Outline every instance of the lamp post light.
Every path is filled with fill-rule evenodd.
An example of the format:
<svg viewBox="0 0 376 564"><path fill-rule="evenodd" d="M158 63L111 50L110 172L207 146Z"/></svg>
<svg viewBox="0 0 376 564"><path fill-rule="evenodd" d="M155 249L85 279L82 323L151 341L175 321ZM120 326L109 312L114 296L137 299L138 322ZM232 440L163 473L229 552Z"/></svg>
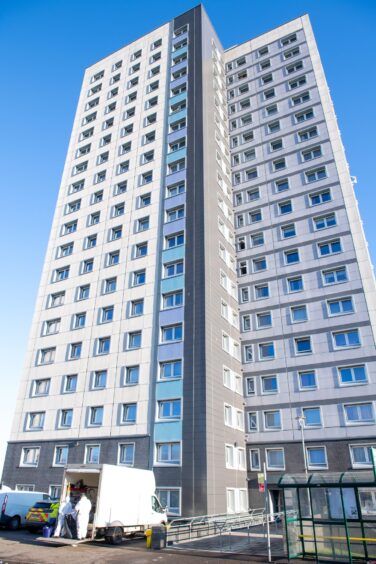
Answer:
<svg viewBox="0 0 376 564"><path fill-rule="evenodd" d="M300 427L301 432L301 436L303 452L304 465L305 475L308 476L307 459L305 444L304 432L304 428L305 418L303 415L300 415L295 418L298 423Z"/></svg>

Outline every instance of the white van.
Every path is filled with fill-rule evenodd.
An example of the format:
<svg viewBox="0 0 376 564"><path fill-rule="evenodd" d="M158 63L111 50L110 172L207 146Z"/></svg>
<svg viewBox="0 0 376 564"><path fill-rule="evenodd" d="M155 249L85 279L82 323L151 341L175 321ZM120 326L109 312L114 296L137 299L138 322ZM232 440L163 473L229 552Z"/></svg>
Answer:
<svg viewBox="0 0 376 564"><path fill-rule="evenodd" d="M51 500L50 496L46 493L42 492L26 491L14 491L0 490L0 526L6 526L12 530L16 530L21 526L25 524L26 515L31 507L37 502L45 500Z"/></svg>

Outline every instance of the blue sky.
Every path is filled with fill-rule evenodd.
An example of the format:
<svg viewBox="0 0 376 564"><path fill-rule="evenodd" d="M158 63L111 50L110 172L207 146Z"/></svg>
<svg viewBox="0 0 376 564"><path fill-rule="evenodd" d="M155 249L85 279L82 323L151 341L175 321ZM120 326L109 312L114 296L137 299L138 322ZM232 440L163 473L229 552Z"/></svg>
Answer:
<svg viewBox="0 0 376 564"><path fill-rule="evenodd" d="M0 397L1 403L0 446L0 469L14 409L19 380L22 370L35 299L77 100L85 67L194 6L196 2L185 0L137 1L111 0L0 0L0 41L2 85L0 91L1 157L1 195L0 219L1 255L0 299L3 315L1 347ZM375 122L374 95L376 88L374 34L376 19L376 2L369 0L270 0L263 2L244 0L207 0L204 5L225 48L253 37L304 13L310 14L335 107L352 175L358 176L356 191L373 261L376 256L376 191L374 177L374 140Z"/></svg>

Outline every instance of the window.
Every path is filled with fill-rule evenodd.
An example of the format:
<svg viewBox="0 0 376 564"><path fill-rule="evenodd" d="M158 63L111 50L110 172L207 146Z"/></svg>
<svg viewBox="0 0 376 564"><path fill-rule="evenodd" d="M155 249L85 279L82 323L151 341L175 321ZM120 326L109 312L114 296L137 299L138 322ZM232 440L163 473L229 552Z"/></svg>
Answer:
<svg viewBox="0 0 376 564"><path fill-rule="evenodd" d="M107 266L113 266L119 264L120 254L120 252L118 251L114 251L107 254Z"/></svg>
<svg viewBox="0 0 376 564"><path fill-rule="evenodd" d="M181 515L181 503L180 499L181 491L179 488L175 489L157 488L156 492L162 506L167 508L168 515Z"/></svg>
<svg viewBox="0 0 376 564"><path fill-rule="evenodd" d="M318 146L302 151L302 157L303 161L307 161L312 160L316 158L318 158L322 156L322 151L320 146Z"/></svg>
<svg viewBox="0 0 376 564"><path fill-rule="evenodd" d="M48 395L50 386L50 381L52 381L48 378L46 379L38 379L33 381L32 388L32 395L35 396L43 396Z"/></svg>
<svg viewBox="0 0 376 564"><path fill-rule="evenodd" d="M295 292L303 291L304 289L302 276L295 276L297 277L288 278L287 280L288 290L290 293Z"/></svg>
<svg viewBox="0 0 376 564"><path fill-rule="evenodd" d="M122 417L121 422L124 424L134 424L136 423L137 413L137 404L135 403L129 403L127 404L123 404L122 407Z"/></svg>
<svg viewBox="0 0 376 564"><path fill-rule="evenodd" d="M74 329L78 329L83 327L85 326L86 318L86 313L82 312L84 313L79 313L74 315L73 322L73 327Z"/></svg>
<svg viewBox="0 0 376 564"><path fill-rule="evenodd" d="M97 346L97 354L100 355L105 354L109 354L110 350L111 337L103 337L98 339Z"/></svg>
<svg viewBox="0 0 376 564"><path fill-rule="evenodd" d="M48 335L55 334L59 332L61 319L58 318L56 319L49 320L44 323L43 335Z"/></svg>
<svg viewBox="0 0 376 564"><path fill-rule="evenodd" d="M251 412L248 412L248 428L250 432L257 432L258 430L258 417L257 412L253 411L249 411Z"/></svg>
<svg viewBox="0 0 376 564"><path fill-rule="evenodd" d="M253 267L253 272L255 272L255 273L263 271L267 269L267 266L266 257L261 257L257 259L253 259L252 263Z"/></svg>
<svg viewBox="0 0 376 564"><path fill-rule="evenodd" d="M256 209L258 210L253 210L253 211L249 213L249 219L250 223L254 223L260 221L262 221L262 213L260 209Z"/></svg>
<svg viewBox="0 0 376 564"><path fill-rule="evenodd" d="M292 237L296 236L296 230L294 222L293 223L282 226L281 227L281 235L283 239L291 238Z"/></svg>
<svg viewBox="0 0 376 564"><path fill-rule="evenodd" d="M106 387L107 377L107 371L105 370L101 370L99 371L95 371L93 377L93 381L92 388L95 389L103 389Z"/></svg>
<svg viewBox="0 0 376 564"><path fill-rule="evenodd" d="M366 383L368 380L365 365L357 365L355 366L338 367L338 371L341 385L350 385Z"/></svg>
<svg viewBox="0 0 376 564"><path fill-rule="evenodd" d="M301 371L303 372L298 372L298 374L299 386L300 390L310 390L315 389L317 388L316 377L316 373L313 371Z"/></svg>
<svg viewBox="0 0 376 564"><path fill-rule="evenodd" d="M89 425L92 426L101 426L103 422L103 406L98 406L94 407L91 407L89 413Z"/></svg>
<svg viewBox="0 0 376 564"><path fill-rule="evenodd" d="M293 106L299 105L309 101L310 99L310 93L307 91L297 96L292 97L292 102Z"/></svg>
<svg viewBox="0 0 376 564"><path fill-rule="evenodd" d="M278 112L278 108L277 104L273 104L271 105L266 107L265 110L267 116L271 116L277 113Z"/></svg>
<svg viewBox="0 0 376 564"><path fill-rule="evenodd" d="M253 377L247 377L246 380L246 395L249 396L254 396L256 392L255 389L255 378Z"/></svg>
<svg viewBox="0 0 376 564"><path fill-rule="evenodd" d="M376 445L361 445L356 444L356 445L349 445L352 464L353 468L361 468L366 467L372 468L373 463L372 460L371 447L376 448Z"/></svg>
<svg viewBox="0 0 376 564"><path fill-rule="evenodd" d="M156 462L160 464L173 465L179 465L181 462L181 446L179 442L172 442L170 443L156 443Z"/></svg>
<svg viewBox="0 0 376 564"><path fill-rule="evenodd" d="M345 420L347 424L368 423L373 423L375 419L374 414L374 408L372 402L364 402L366 403L346 404L344 406Z"/></svg>
<svg viewBox="0 0 376 564"><path fill-rule="evenodd" d="M339 239L335 239L337 240L334 240L318 244L319 255L322 256L326 256L328 255L342 252L341 242Z"/></svg>
<svg viewBox="0 0 376 564"><path fill-rule="evenodd" d="M320 230L328 228L337 225L335 213L331 213L324 216L321 216L313 218L313 222L315 230Z"/></svg>
<svg viewBox="0 0 376 564"><path fill-rule="evenodd" d="M147 194L141 195L139 198L139 206L140 208L145 207L151 204L151 194L149 193Z"/></svg>
<svg viewBox="0 0 376 564"><path fill-rule="evenodd" d="M326 168L325 167L321 167L313 170L307 171L305 173L306 182L309 183L317 181L323 179L325 179L327 176Z"/></svg>
<svg viewBox="0 0 376 564"><path fill-rule="evenodd" d="M252 345L245 345L244 348L244 362L248 363L253 361L253 349Z"/></svg>
<svg viewBox="0 0 376 564"><path fill-rule="evenodd" d="M280 410L274 410L270 411L265 411L264 414L264 426L266 430L271 430L282 429L281 419L281 415Z"/></svg>
<svg viewBox="0 0 376 564"><path fill-rule="evenodd" d="M251 316L247 314L242 316L242 330L245 331L250 331L251 329Z"/></svg>
<svg viewBox="0 0 376 564"><path fill-rule="evenodd" d="M267 283L263 284L260 284L255 286L255 298L258 299L264 299L269 297L269 287Z"/></svg>
<svg viewBox="0 0 376 564"><path fill-rule="evenodd" d="M360 346L360 338L358 329L351 330L338 332L333 333L334 348L343 348L356 347Z"/></svg>
<svg viewBox="0 0 376 564"><path fill-rule="evenodd" d="M284 52L283 55L284 59L289 59L299 54L300 53L300 49L298 45L297 47L294 47L294 48Z"/></svg>
<svg viewBox="0 0 376 564"><path fill-rule="evenodd" d="M133 443L120 443L118 449L119 447L118 456L118 464L120 464L128 466L133 466L134 464L135 448L135 444Z"/></svg>
<svg viewBox="0 0 376 564"><path fill-rule="evenodd" d="M289 88L292 90L300 87L305 85L307 83L306 76L301 76L297 78L296 78L293 80L289 81Z"/></svg>
<svg viewBox="0 0 376 564"><path fill-rule="evenodd" d="M45 412L32 412L28 414L27 419L27 426L28 430L42 430L44 426Z"/></svg>
<svg viewBox="0 0 376 564"><path fill-rule="evenodd" d="M54 293L49 296L48 305L49 308L56 307L63 305L65 296L65 292L63 291L61 292Z"/></svg>
<svg viewBox="0 0 376 564"><path fill-rule="evenodd" d="M292 204L291 200L287 200L289 201L285 201L278 204L279 214L281 215L290 213L293 211Z"/></svg>
<svg viewBox="0 0 376 564"><path fill-rule="evenodd" d="M148 230L150 226L150 220L148 215L147 217L141 218L137 220L137 232L142 232Z"/></svg>
<svg viewBox="0 0 376 564"><path fill-rule="evenodd" d="M113 319L114 310L114 306L108 306L106 307L101 309L101 313L100 322L102 323L111 322Z"/></svg>
<svg viewBox="0 0 376 564"><path fill-rule="evenodd" d="M298 306L293 306L290 308L291 316L291 321L294 323L303 322L308 320L308 316L307 307L306 305L300 305Z"/></svg>
<svg viewBox="0 0 376 564"><path fill-rule="evenodd" d="M60 246L58 250L58 258L69 256L73 253L74 243L70 243Z"/></svg>
<svg viewBox="0 0 376 564"><path fill-rule="evenodd" d="M265 394L273 394L278 393L278 380L277 376L273 375L274 376L265 376L261 377L262 393Z"/></svg>
<svg viewBox="0 0 376 564"><path fill-rule="evenodd" d="M274 97L275 95L275 91L274 87L263 92L263 97L265 101L270 99Z"/></svg>
<svg viewBox="0 0 376 564"><path fill-rule="evenodd" d="M120 203L115 205L113 209L113 217L117 217L123 215L125 212L125 203L123 202ZM121 234L121 227L120 229L120 236Z"/></svg>
<svg viewBox="0 0 376 564"><path fill-rule="evenodd" d="M144 307L144 300L142 299L137 299L139 300L135 300L131 301L131 305L130 314L132 316L138 316L143 315Z"/></svg>
<svg viewBox="0 0 376 564"><path fill-rule="evenodd" d="M69 345L69 359L72 360L76 360L80 358L82 349L82 343L80 342L76 343L73 343Z"/></svg>
<svg viewBox="0 0 376 564"><path fill-rule="evenodd" d="M128 385L135 385L139 383L139 376L140 368L137 364L136 366L127 366L125 370L125 384Z"/></svg>
<svg viewBox="0 0 376 564"><path fill-rule="evenodd" d="M264 234L261 232L259 233L254 234L250 236L252 247L260 246L264 244Z"/></svg>
<svg viewBox="0 0 376 564"><path fill-rule="evenodd" d="M261 466L260 453L259 449L250 449L249 453L250 459L250 469L253 470L261 470Z"/></svg>
<svg viewBox="0 0 376 564"><path fill-rule="evenodd" d="M283 143L282 139L279 139L275 140L270 143L270 147L271 151L275 151L279 150L283 148Z"/></svg>
<svg viewBox="0 0 376 564"><path fill-rule="evenodd" d="M56 466L68 464L68 457L69 447L65 446L57 446L55 448L54 465Z"/></svg>
<svg viewBox="0 0 376 564"><path fill-rule="evenodd" d="M302 61L298 61L286 67L286 72L287 74L291 74L298 71L303 69L303 63Z"/></svg>
<svg viewBox="0 0 376 564"><path fill-rule="evenodd" d="M327 469L328 467L326 453L326 449L324 446L320 447L319 445L314 447L308 447L306 448L308 468L313 470L318 469Z"/></svg>
<svg viewBox="0 0 376 564"><path fill-rule="evenodd" d="M85 450L85 463L88 464L99 464L100 458L100 445L86 445Z"/></svg>
<svg viewBox="0 0 376 564"><path fill-rule="evenodd" d="M73 409L62 409L60 413L60 422L59 426L62 428L69 428L72 426L73 414Z"/></svg>
<svg viewBox="0 0 376 564"><path fill-rule="evenodd" d="M281 46L285 47L297 41L297 37L296 33L294 33L282 39L281 40Z"/></svg>
<svg viewBox="0 0 376 564"><path fill-rule="evenodd" d="M166 326L161 328L161 342L181 341L183 337L183 328L182 324L178 324L176 325Z"/></svg>
<svg viewBox="0 0 376 564"><path fill-rule="evenodd" d="M183 293L182 289L177 291L168 293L162 295L162 305L163 309L178 307L182 305L183 305Z"/></svg>
<svg viewBox="0 0 376 564"><path fill-rule="evenodd" d="M295 350L296 354L311 354L312 352L312 348L311 339L308 335L307 337L303 337L295 338L294 340Z"/></svg>
<svg viewBox="0 0 376 564"><path fill-rule="evenodd" d="M132 285L135 286L139 286L145 284L146 278L146 271L144 270L140 270L133 273Z"/></svg>
<svg viewBox="0 0 376 564"><path fill-rule="evenodd" d="M88 299L89 297L90 289L90 285L83 285L78 288L77 299L80 300Z"/></svg>
<svg viewBox="0 0 376 564"><path fill-rule="evenodd" d="M76 391L77 387L77 375L75 374L73 375L69 375L65 376L64 381L64 392L67 393L72 393Z"/></svg>
<svg viewBox="0 0 376 564"><path fill-rule="evenodd" d="M286 159L284 158L279 158L281 159L274 160L272 164L273 164L273 169L274 171L278 171L283 169L286 168Z"/></svg>
<svg viewBox="0 0 376 564"><path fill-rule="evenodd" d="M166 236L165 241L165 246L167 249L175 247L184 244L184 234L182 231L181 233L173 234L175 235Z"/></svg>
<svg viewBox="0 0 376 564"><path fill-rule="evenodd" d="M89 273L93 271L94 261L94 259L86 259L88 260L84 260L82 264L82 268L81 272L82 274Z"/></svg>
<svg viewBox="0 0 376 564"><path fill-rule="evenodd" d="M104 288L103 292L106 294L116 291L117 281L116 277L112 278L110 278L105 280L104 283Z"/></svg>
<svg viewBox="0 0 376 564"><path fill-rule="evenodd" d="M167 187L167 192L166 197L172 197L185 192L185 184L183 183L178 183L180 184L175 184Z"/></svg>
<svg viewBox="0 0 376 564"><path fill-rule="evenodd" d="M36 467L38 466L40 451L40 447L24 447L26 448L22 448L22 452L21 457L20 466L27 466Z"/></svg>
<svg viewBox="0 0 376 564"><path fill-rule="evenodd" d="M161 380L180 379L182 376L182 360L170 360L172 361L161 362L160 365L159 377Z"/></svg>
<svg viewBox="0 0 376 564"><path fill-rule="evenodd" d="M328 312L330 316L341 315L351 313L355 312L354 311L352 299L351 297L341 298L327 301Z"/></svg>
<svg viewBox="0 0 376 564"><path fill-rule="evenodd" d="M69 276L70 268L69 266L61 268L55 270L54 275L54 282L66 280Z"/></svg>
<svg viewBox="0 0 376 564"><path fill-rule="evenodd" d="M184 206L180 206L172 209L166 210L166 222L170 222L183 218L185 214L184 211Z"/></svg>
<svg viewBox="0 0 376 564"><path fill-rule="evenodd" d="M280 129L280 122L278 121L276 121L269 124L268 125L268 132L270 133L274 133L279 131Z"/></svg>
<svg viewBox="0 0 376 564"><path fill-rule="evenodd" d="M289 184L288 179L283 179L275 182L276 191L279 192L281 192L289 189Z"/></svg>
<svg viewBox="0 0 376 564"><path fill-rule="evenodd" d="M22 484L16 484L15 489L16 491L20 491L33 492L35 488L35 486L34 485Z"/></svg>
<svg viewBox="0 0 376 564"><path fill-rule="evenodd" d="M266 343L259 343L258 347L259 349L259 359L262 360L267 360L275 358L274 342L268 342Z"/></svg>
<svg viewBox="0 0 376 564"><path fill-rule="evenodd" d="M286 251L284 253L284 263L287 265L295 264L299 262L300 262L299 254L299 250L297 249L292 249L294 250Z"/></svg>
<svg viewBox="0 0 376 564"><path fill-rule="evenodd" d="M41 349L39 352L39 360L38 364L47 364L52 363L54 362L56 349L55 347L49 347L51 348Z"/></svg>
<svg viewBox="0 0 376 564"><path fill-rule="evenodd" d="M272 326L272 316L271 312L264 312L256 314L257 326L259 328L267 328Z"/></svg>
<svg viewBox="0 0 376 564"><path fill-rule="evenodd" d="M165 278L175 276L183 273L184 269L184 264L182 260L165 264L163 270L164 270L163 274Z"/></svg>
<svg viewBox="0 0 376 564"><path fill-rule="evenodd" d="M169 399L167 400L162 400L158 401L158 418L162 420L169 419L167 420L176 419L181 419L181 399Z"/></svg>
<svg viewBox="0 0 376 564"><path fill-rule="evenodd" d="M284 448L265 448L267 469L270 470L285 470Z"/></svg>
<svg viewBox="0 0 376 564"><path fill-rule="evenodd" d="M348 279L346 267L341 267L334 269L330 270L326 270L322 272L323 282L326 285L336 284L339 283L346 282Z"/></svg>
<svg viewBox="0 0 376 564"><path fill-rule="evenodd" d="M136 331L134 332L130 332L128 335L128 349L137 349L141 348L141 345L142 335L141 331Z"/></svg>
<svg viewBox="0 0 376 564"><path fill-rule="evenodd" d="M302 409L302 413L304 420L304 426L307 427L319 427L322 425L321 416L321 412L320 407L308 407Z"/></svg>
<svg viewBox="0 0 376 564"><path fill-rule="evenodd" d="M103 190L99 190L101 191L98 191L93 194L91 203L94 204L99 203L103 201Z"/></svg>
<svg viewBox="0 0 376 564"><path fill-rule="evenodd" d="M85 247L83 248L88 249L93 248L96 246L97 242L97 236L96 234L87 237L85 243Z"/></svg>
<svg viewBox="0 0 376 564"><path fill-rule="evenodd" d="M92 214L91 214L88 219L88 225L90 226L98 224L100 220L100 212L96 212Z"/></svg>

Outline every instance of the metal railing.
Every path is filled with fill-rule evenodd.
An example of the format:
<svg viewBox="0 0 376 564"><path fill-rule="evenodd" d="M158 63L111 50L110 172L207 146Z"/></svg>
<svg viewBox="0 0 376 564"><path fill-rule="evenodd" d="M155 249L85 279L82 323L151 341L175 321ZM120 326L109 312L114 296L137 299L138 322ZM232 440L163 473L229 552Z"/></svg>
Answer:
<svg viewBox="0 0 376 564"><path fill-rule="evenodd" d="M174 519L169 525L167 533L167 540L168 544L177 543L210 536L221 535L225 532L229 532L234 530L245 529L259 525L265 525L267 518L264 508L258 508L249 511L249 513L204 515L191 518L184 518ZM269 521L274 521L276 518L280 518L280 514L269 515Z"/></svg>

